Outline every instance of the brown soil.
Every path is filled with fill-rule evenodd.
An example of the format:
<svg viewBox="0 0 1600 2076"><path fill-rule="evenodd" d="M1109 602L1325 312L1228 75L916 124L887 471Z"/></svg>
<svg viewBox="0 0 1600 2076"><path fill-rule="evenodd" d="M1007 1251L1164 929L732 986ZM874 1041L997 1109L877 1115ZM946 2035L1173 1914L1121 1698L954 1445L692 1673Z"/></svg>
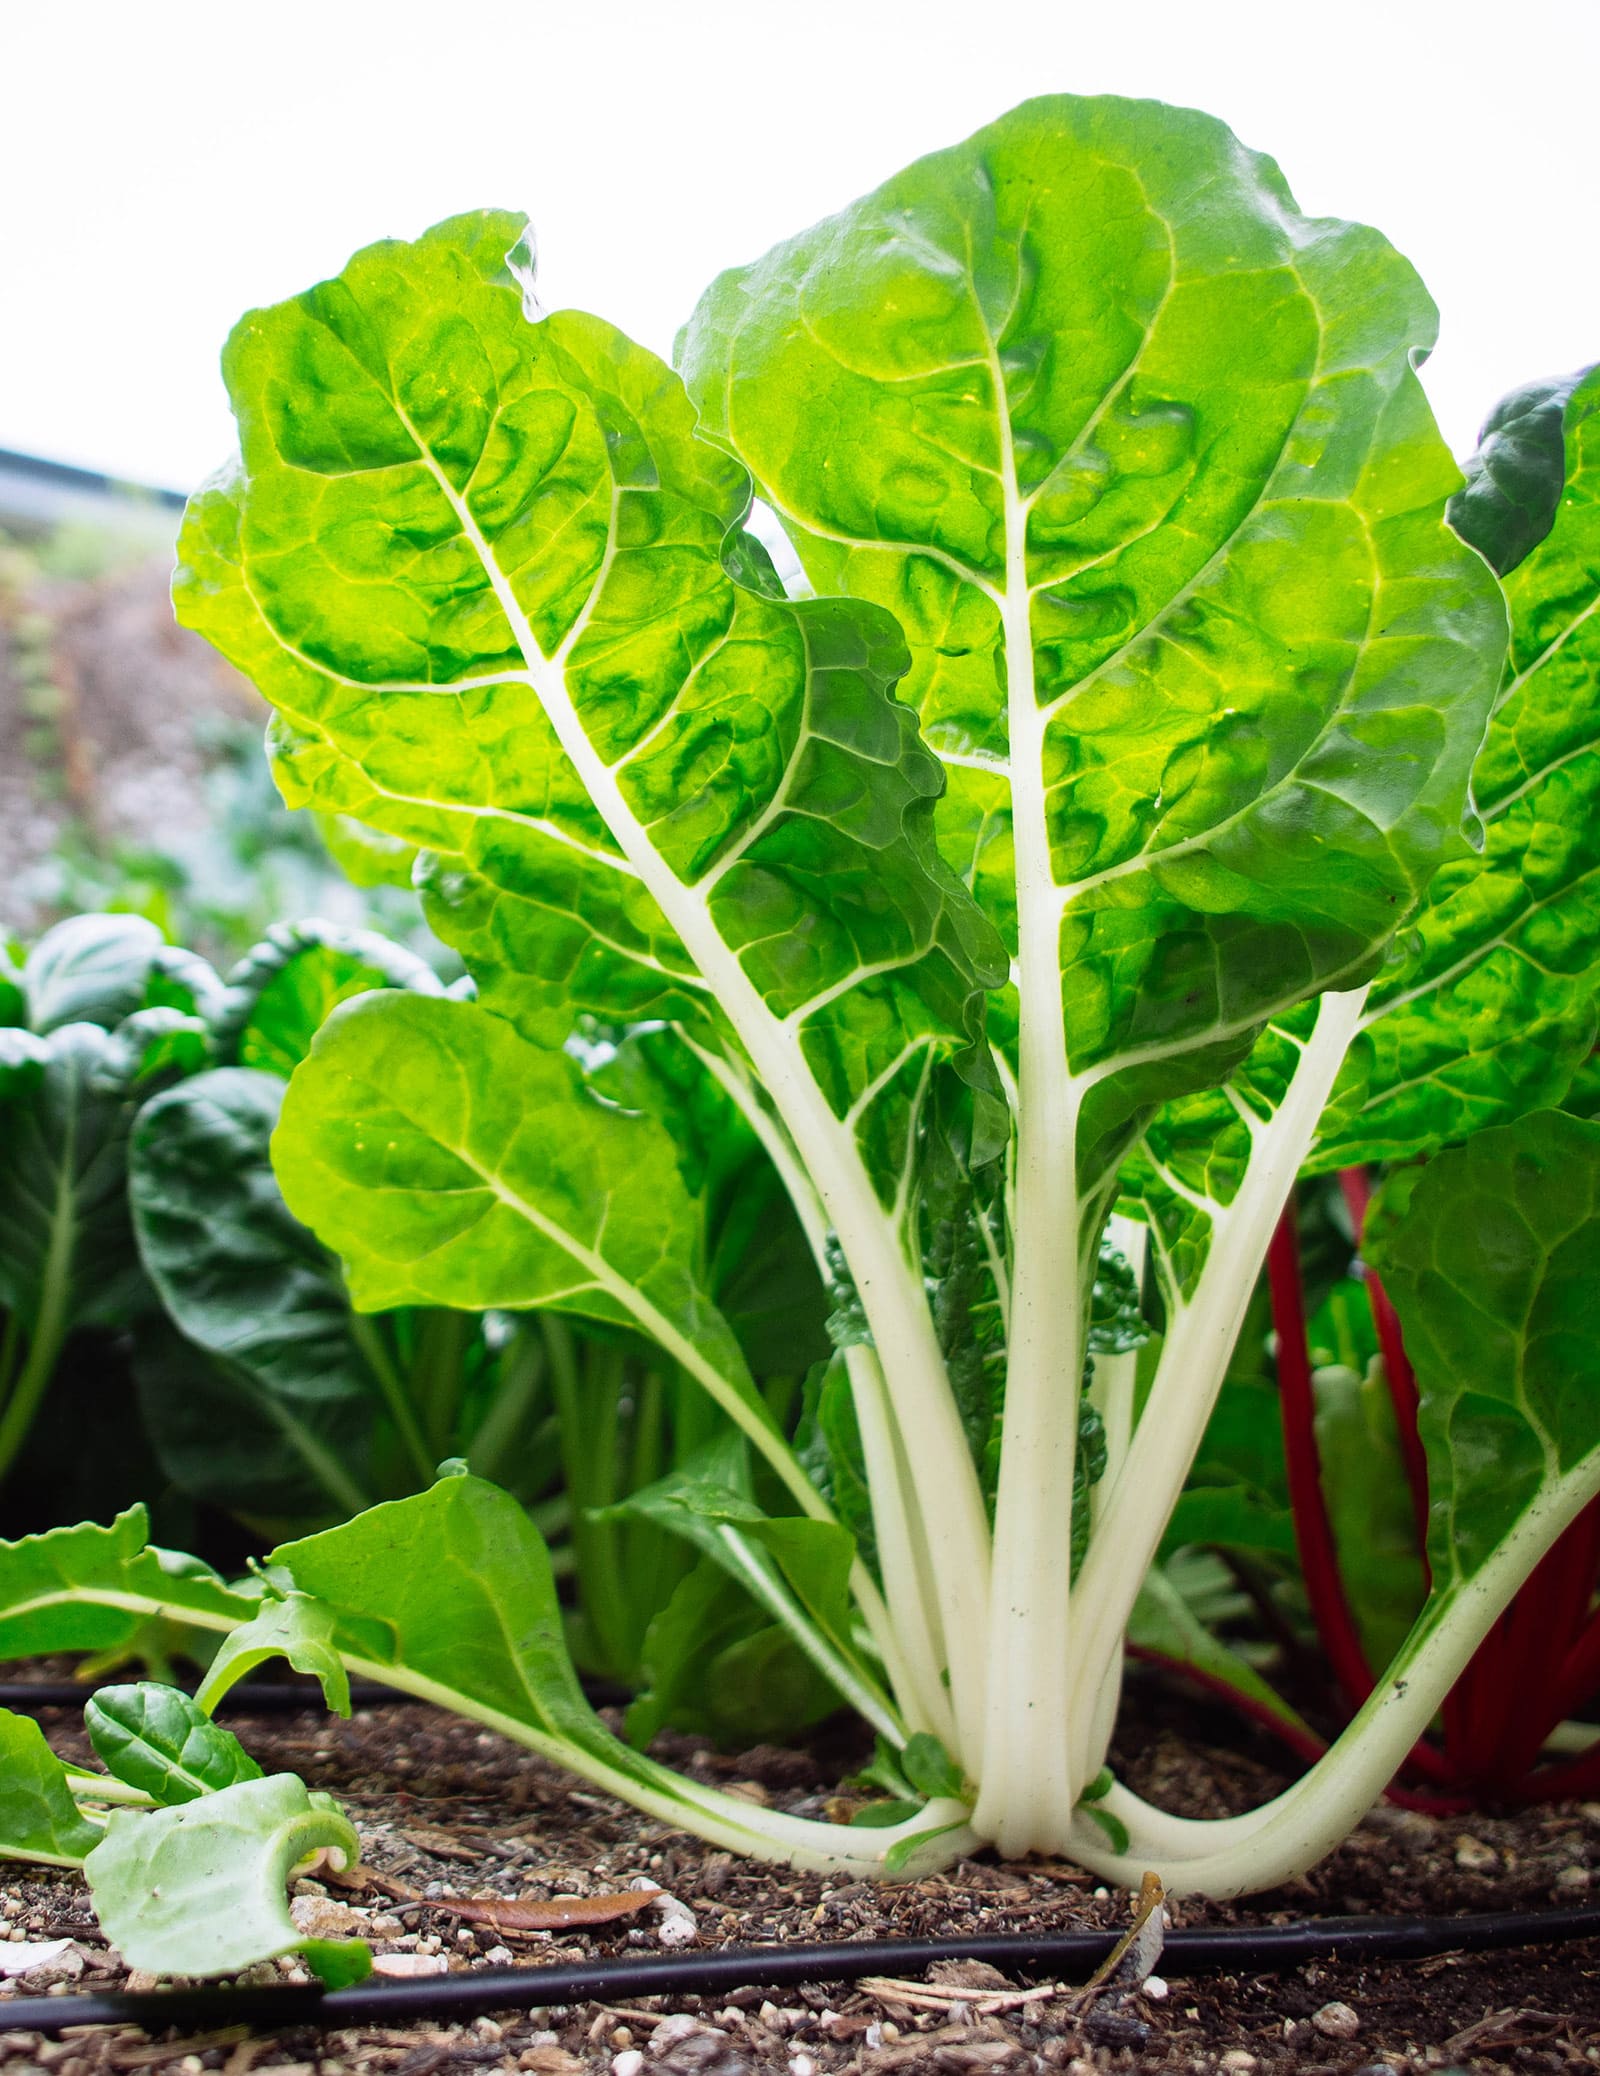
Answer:
<svg viewBox="0 0 1600 2076"><path fill-rule="evenodd" d="M154 2042L132 2028L95 2029L56 2039L0 2032L0 2066L83 2076L107 2070L319 2072L390 2071L415 2076L482 2070L607 2072L639 2049L643 2076L878 2076L878 2072L1185 2071L1569 2070L1600 2065L1600 1942L1381 1966L1312 1965L1282 1976L1168 1977L1165 1992L1084 1999L1080 1985L1004 2010L984 2003L1018 1987L980 1967L943 1971L943 2003L827 1981L769 1994L758 1981L728 1999L644 1999L647 2008L533 2008L450 2029L426 2021L321 2035L306 2027L263 2038L241 2031ZM444 1955L451 1971L658 1949L659 1912L579 1931L507 1933L462 1925L447 1897L593 1895L651 1876L694 1913L700 1950L736 1943L977 1934L1121 1925L1128 1903L1062 1863L967 1861L937 1878L882 1888L738 1863L586 1790L497 1738L418 1706L385 1706L340 1723L318 1711L230 1721L265 1765L292 1769L341 1795L364 1836L364 1862L384 1888L299 1882L298 1912L369 1935L378 1954ZM1600 1866L1600 1804L1440 1820L1383 1808L1308 1878L1241 1906L1174 1904L1177 1924L1262 1923L1322 1914L1537 1909L1582 1903ZM1246 1805L1281 1785L1275 1755L1181 1706L1146 1681L1133 1692L1120 1770L1140 1791L1196 1815ZM71 1937L52 1994L133 1984L94 1926L77 1876L14 1866L0 1888L0 1910L13 1938ZM674 1759L762 1800L820 1810L846 1753L762 1748L729 1758L682 1740ZM86 1756L72 1711L45 1710L40 1719L64 1756ZM51 1987L27 1977L8 1994Z"/></svg>

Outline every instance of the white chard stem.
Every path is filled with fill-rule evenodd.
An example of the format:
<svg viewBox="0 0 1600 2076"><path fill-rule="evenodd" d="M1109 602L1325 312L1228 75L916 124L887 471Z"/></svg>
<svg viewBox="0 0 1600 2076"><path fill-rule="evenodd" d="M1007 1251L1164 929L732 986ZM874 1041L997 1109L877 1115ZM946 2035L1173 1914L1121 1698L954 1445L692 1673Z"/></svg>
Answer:
<svg viewBox="0 0 1600 2076"><path fill-rule="evenodd" d="M1137 1595L1196 1454L1217 1397L1271 1238L1294 1179L1313 1142L1329 1093L1359 1022L1367 988L1322 996L1315 1024L1281 1104L1271 1118L1253 1126L1251 1156L1234 1200L1214 1212L1208 1252L1192 1296L1181 1304L1171 1292L1168 1331L1149 1397L1119 1475L1107 1495L1078 1583L1082 1613L1071 1641L1073 1696L1067 1722L1077 1791L1099 1770L1104 1750L1096 1750L1102 1688L1119 1677L1124 1632Z"/></svg>
<svg viewBox="0 0 1600 2076"><path fill-rule="evenodd" d="M1063 1849L1074 1802L1061 1729L1068 1703L1072 1493L1085 1334L1076 1156L1081 1088L1068 1071L1060 959L1062 899L1052 868L1044 780L1045 717L1036 698L1024 513L1018 497L1004 409L1008 568L1003 613L1018 917L1019 1061L1010 1327L989 1616L988 1725L975 1825L1004 1851Z"/></svg>
<svg viewBox="0 0 1600 2076"><path fill-rule="evenodd" d="M1146 1868L1156 1869L1170 1893L1202 1893L1218 1899L1271 1887L1302 1873L1336 1845L1373 1806L1512 1597L1548 1549L1600 1490L1600 1449L1543 1489L1477 1572L1444 1592L1424 1613L1385 1677L1335 1744L1298 1782L1272 1801L1240 1817L1212 1820L1183 1819L1158 1810L1118 1786L1100 1806L1127 1826L1130 1843L1125 1855L1109 1851L1104 1833L1081 1816L1074 1840L1074 1856L1111 1879L1136 1881Z"/></svg>

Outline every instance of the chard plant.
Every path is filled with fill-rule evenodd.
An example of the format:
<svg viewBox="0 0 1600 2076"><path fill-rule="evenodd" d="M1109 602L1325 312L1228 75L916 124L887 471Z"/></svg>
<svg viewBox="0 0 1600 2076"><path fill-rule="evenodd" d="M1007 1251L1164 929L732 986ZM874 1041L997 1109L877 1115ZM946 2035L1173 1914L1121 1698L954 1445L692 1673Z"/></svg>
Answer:
<svg viewBox="0 0 1600 2076"><path fill-rule="evenodd" d="M851 1831L734 1803L616 1743L585 1705L560 1645L547 1556L525 1515L466 1476L275 1552L269 1632L318 1607L347 1664L468 1713L667 1819L741 1851L859 1873L928 1867L986 1842L1219 1895L1273 1884L1332 1846L1388 1781L1515 1584L1600 1486L1600 1407L1569 1375L1570 1333L1523 1363L1524 1308L1491 1392L1440 1379L1430 1437L1452 1484L1429 1605L1351 1730L1301 1783L1247 1817L1192 1825L1149 1807L1105 1775L1127 1628L1201 1440L1287 1192L1322 1143L1404 1156L1455 1136L1453 1031L1421 1066L1385 1049L1388 1020L1481 995L1466 1051L1499 1059L1499 950L1538 963L1538 929L1467 842L1469 781L1492 714L1513 754L1588 783L1557 692L1587 647L1595 567L1539 605L1534 649L1505 676L1506 600L1490 564L1445 521L1460 482L1415 377L1435 316L1411 268L1371 229L1301 216L1276 169L1205 116L1146 103L1059 98L1030 103L711 288L680 339L677 374L594 316L540 312L521 220L484 212L358 254L340 277L241 322L224 355L242 454L190 507L176 591L179 613L251 676L275 709L270 746L285 797L413 846L430 922L476 979L476 1002L388 991L341 1007L292 1078L273 1148L287 1204L342 1258L357 1305L564 1310L643 1334L726 1414L769 1493L711 1465L655 1495L689 1537L748 1582L889 1746L884 1827ZM704 1186L726 1118L758 1138L833 1296L834 1352L793 1442L760 1394L712 1287ZM15 1546L0 1582L0 1643L129 1620L140 1523ZM1570 1178L1503 1301L1578 1303L1562 1252L1589 1214ZM653 1041L620 1093L595 1085L568 1041L596 1030ZM777 515L806 578L789 596L749 524L753 494ZM1484 1470L1514 1440L1525 1473L1513 1487ZM1587 1174L1592 1135L1541 1172ZM1135 1276L1156 1290L1146 1355Z"/></svg>

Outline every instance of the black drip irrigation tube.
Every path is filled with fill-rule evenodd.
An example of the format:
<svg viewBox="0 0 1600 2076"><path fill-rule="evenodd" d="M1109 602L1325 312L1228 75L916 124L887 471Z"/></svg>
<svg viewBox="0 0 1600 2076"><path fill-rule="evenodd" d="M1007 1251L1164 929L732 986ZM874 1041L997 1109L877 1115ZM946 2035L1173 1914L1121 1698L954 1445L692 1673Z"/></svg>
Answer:
<svg viewBox="0 0 1600 2076"><path fill-rule="evenodd" d="M0 2032L57 2033L70 2026L134 2024L152 2033L173 2027L195 2032L243 2024L264 2032L307 2025L328 2029L429 2019L462 2022L510 2009L617 2003L646 1996L715 1995L754 1988L852 1981L868 1975L916 1973L942 1961L977 1960L1050 1979L1093 1970L1119 1942L1112 1931L732 1947L695 1955L605 1957L574 1965L497 1968L429 1978L367 1983L336 1992L295 1984L33 1997L0 2001ZM1274 1973L1320 1959L1371 1964L1600 1937L1600 1907L1428 1917L1348 1917L1277 1925L1187 1929L1168 1933L1161 1957L1163 1971L1179 1978L1206 1973Z"/></svg>

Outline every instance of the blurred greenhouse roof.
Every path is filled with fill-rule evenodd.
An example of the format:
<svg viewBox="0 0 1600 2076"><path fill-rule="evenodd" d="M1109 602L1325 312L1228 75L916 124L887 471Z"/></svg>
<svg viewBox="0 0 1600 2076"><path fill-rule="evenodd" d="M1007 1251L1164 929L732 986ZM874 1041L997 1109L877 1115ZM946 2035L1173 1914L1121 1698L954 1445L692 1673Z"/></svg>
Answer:
<svg viewBox="0 0 1600 2076"><path fill-rule="evenodd" d="M84 523L148 545L153 550L171 545L185 500L182 492L122 481L94 471L0 448L0 528L15 533L43 532L65 524Z"/></svg>

